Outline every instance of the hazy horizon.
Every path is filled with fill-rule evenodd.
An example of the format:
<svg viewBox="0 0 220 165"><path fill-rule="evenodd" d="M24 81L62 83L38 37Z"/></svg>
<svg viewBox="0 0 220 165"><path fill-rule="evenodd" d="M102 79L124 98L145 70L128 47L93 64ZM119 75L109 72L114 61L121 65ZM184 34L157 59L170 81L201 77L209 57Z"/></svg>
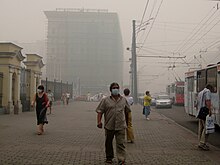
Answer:
<svg viewBox="0 0 220 165"><path fill-rule="evenodd" d="M210 63L215 63L220 60L219 53L220 28L219 9L217 11L217 2L202 0L151 0L148 5L142 23L150 19L149 24L143 30L138 33L137 40L137 46L142 49L137 48L137 56L154 56L175 57L177 56L182 57L187 56L183 59L161 58L137 57L138 69L138 80L139 92L147 90L155 92L164 91L167 84L173 82L180 77L184 81L184 74L189 68L185 63L197 63L189 67L197 67L200 62L204 66ZM137 25L142 19L147 0L130 1L120 0L122 1L110 0L62 0L40 0L36 1L32 0L0 0L1 4L0 9L1 12L0 17L1 21L0 42L5 41L19 43L31 43L39 41L45 41L47 37L47 19L43 12L56 10L56 8L74 8L97 9L106 9L110 12L114 12L118 13L123 40L124 54L124 84L129 84L129 59L131 56L130 52L125 49L131 47L132 29L132 20L137 20Z"/></svg>

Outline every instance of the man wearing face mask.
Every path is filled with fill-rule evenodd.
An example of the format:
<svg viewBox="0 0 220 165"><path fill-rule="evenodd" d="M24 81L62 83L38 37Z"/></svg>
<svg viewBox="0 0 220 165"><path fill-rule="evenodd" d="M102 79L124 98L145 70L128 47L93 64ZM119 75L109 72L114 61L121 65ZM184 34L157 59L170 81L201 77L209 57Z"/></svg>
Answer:
<svg viewBox="0 0 220 165"><path fill-rule="evenodd" d="M118 162L118 164L122 165L125 164L125 157L126 153L125 148L124 142L125 144L125 131L127 126L126 125L126 114L131 111L130 107L126 99L119 94L119 87L118 83L113 82L110 86L110 89L111 95L106 97L102 99L96 110L97 114L97 126L98 128L102 128L102 116L104 113L104 119L105 119L104 123L105 133L106 138L105 139L105 147L106 159L106 163L113 164L112 160L114 157L113 143L113 139L115 136L116 142L116 151Z"/></svg>
<svg viewBox="0 0 220 165"><path fill-rule="evenodd" d="M43 85L39 85L37 89L37 93L34 96L34 98L31 104L32 108L35 104L36 101L36 112L37 120L38 130L37 134L40 135L42 135L44 131L44 128L43 127L46 122L46 124L48 123L46 119L46 114L47 106L48 108L50 103L48 98L45 92L44 91L44 87Z"/></svg>

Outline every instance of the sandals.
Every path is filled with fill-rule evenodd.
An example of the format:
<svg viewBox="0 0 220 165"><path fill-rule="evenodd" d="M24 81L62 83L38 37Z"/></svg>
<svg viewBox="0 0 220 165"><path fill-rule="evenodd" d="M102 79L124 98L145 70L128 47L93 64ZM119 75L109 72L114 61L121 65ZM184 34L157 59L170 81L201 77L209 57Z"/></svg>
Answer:
<svg viewBox="0 0 220 165"><path fill-rule="evenodd" d="M42 135L42 132L37 132L37 135Z"/></svg>
<svg viewBox="0 0 220 165"><path fill-rule="evenodd" d="M41 130L42 134L44 131L43 127Z"/></svg>

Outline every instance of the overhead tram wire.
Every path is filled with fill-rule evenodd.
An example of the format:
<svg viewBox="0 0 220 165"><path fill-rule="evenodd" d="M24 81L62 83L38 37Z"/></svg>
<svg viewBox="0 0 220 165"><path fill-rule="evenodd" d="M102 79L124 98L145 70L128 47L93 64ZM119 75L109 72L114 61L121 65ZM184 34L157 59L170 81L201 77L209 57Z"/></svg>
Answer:
<svg viewBox="0 0 220 165"><path fill-rule="evenodd" d="M220 20L212 26L208 31L205 32L207 33L205 33L198 39L193 43L192 44L191 46L187 47L187 49L186 49L181 53L184 54L185 53L196 44L204 37L220 22ZM212 21L213 22L215 19Z"/></svg>
<svg viewBox="0 0 220 165"><path fill-rule="evenodd" d="M183 54L189 50L191 48L200 40L206 35L219 23L220 23L220 20L218 20L209 30L205 33L195 42L183 52Z"/></svg>
<svg viewBox="0 0 220 165"><path fill-rule="evenodd" d="M170 46L180 45L176 42L180 42L184 40L176 40L174 41L161 41L148 43L148 46L155 47ZM205 39L209 39L209 40L218 38L219 39L218 37L210 37L212 38L207 38ZM142 46L142 48L149 48L149 49L151 48ZM164 42L167 43L169 44L164 44Z"/></svg>
<svg viewBox="0 0 220 165"><path fill-rule="evenodd" d="M188 40L187 39L191 34L187 37L186 38L187 42L186 40L185 44L176 51L174 52L177 52L183 50L183 49L190 41L194 40L193 37L203 28L205 27L204 26L201 26ZM211 13L212 11L215 7L213 7L210 12L209 11L208 13L200 22L193 30L192 33L194 30L195 29L196 29L200 23L204 22L202 21L206 19L207 16L208 18L209 13ZM205 26L206 27L209 26L205 24L214 16L217 11L216 9L213 14L202 24L207 26ZM186 52L193 46L197 43L198 43L199 40L203 38L201 37L200 39L195 42L182 53L180 54L184 54ZM190 68L190 65L185 61L187 60L182 59L185 63L189 65ZM212 23L216 18L216 17L211 21Z"/></svg>
<svg viewBox="0 0 220 165"><path fill-rule="evenodd" d="M215 7L213 7L206 15L192 31L185 39L180 45L177 49L178 50L173 51L175 52L179 52L187 43L188 42L190 41L195 34L197 34L200 29L192 35L192 34L197 28L206 18L207 17L208 17L210 13L214 10ZM216 12L215 10L214 14Z"/></svg>
<svg viewBox="0 0 220 165"><path fill-rule="evenodd" d="M177 50L178 51L182 51L191 40L192 42L193 37L197 35L198 37L200 30L201 32L202 28L204 29L208 26L210 25L206 23L216 14L217 10L215 10L213 14L212 12L212 14L200 27L190 38L186 41L184 45ZM202 19L200 23L198 25L201 23L202 23L202 22L208 15L203 19ZM215 18L211 21L212 23L215 19ZM215 7L212 8L212 9L213 10Z"/></svg>
<svg viewBox="0 0 220 165"><path fill-rule="evenodd" d="M209 43L211 44L207 47L203 49L207 50L210 48L211 48L218 43L220 43L220 40L216 40L218 41L214 41L211 43ZM196 58L196 57L200 55L200 53L196 53L192 55L192 59L188 61L191 62ZM201 63L200 60L199 62Z"/></svg>
<svg viewBox="0 0 220 165"><path fill-rule="evenodd" d="M143 51L148 51L149 49L154 51L166 53L174 53L166 50L164 50L157 49L146 47L142 47Z"/></svg>
<svg viewBox="0 0 220 165"><path fill-rule="evenodd" d="M154 2L149 18L153 17L152 16L152 14L154 10L155 6L157 2L157 0L155 1Z"/></svg>
<svg viewBox="0 0 220 165"><path fill-rule="evenodd" d="M215 60L216 60L219 55L218 53L215 57L210 60L211 62ZM219 62L218 60L217 62Z"/></svg>
<svg viewBox="0 0 220 165"><path fill-rule="evenodd" d="M188 50L187 48L183 53L187 52L187 51L197 43L199 42L197 41L199 41L213 29L220 21L220 20L216 22L208 31L204 34L195 42L189 47L188 46ZM193 59L189 62L191 62L195 59L197 59L195 54L194 56L193 54ZM210 22L212 22L219 16L217 16ZM202 63L200 62L199 62L200 64ZM200 56L200 53L199 54Z"/></svg>
<svg viewBox="0 0 220 165"><path fill-rule="evenodd" d="M148 32L146 37L145 38L143 43L142 44L142 45L139 50L140 51L142 46L145 44L147 37L148 39L149 34L151 31L153 27L155 21L157 17L163 2L163 0L161 0L161 2L158 9L156 14L154 18L150 28Z"/></svg>
<svg viewBox="0 0 220 165"><path fill-rule="evenodd" d="M140 26L142 25L146 12L149 2L149 0L147 0L147 3L145 4L145 8L142 16ZM140 31L140 28L139 29Z"/></svg>
<svg viewBox="0 0 220 165"><path fill-rule="evenodd" d="M191 48L197 43L205 36L220 22L220 20L218 21L205 33L196 41L190 46L186 48L188 49L184 49L186 50L181 53L185 53L186 52ZM213 19L213 21L214 21L214 20Z"/></svg>
<svg viewBox="0 0 220 165"><path fill-rule="evenodd" d="M208 17L209 13L215 8L212 8L212 9L208 14L201 22L207 17ZM148 36L150 31L152 30L150 29L147 36L144 41L145 44L145 42ZM188 65L186 61L183 59L182 59L184 62L185 63ZM181 45L184 43L183 41ZM186 39L189 38L188 36ZM194 29L193 31L195 31ZM161 2L162 4L162 1ZM158 9L158 11L159 11L159 10ZM215 10L215 12L216 12L216 11ZM214 14L213 13L213 15L214 15ZM152 26L151 27L152 29ZM194 35L195 35L195 34L194 33ZM190 35L189 34L189 36L190 36ZM192 37L191 36L191 38L192 38ZM189 42L189 41L188 40L188 42ZM141 48L142 48L142 47L141 46ZM144 45L144 44L143 44L143 45Z"/></svg>
<svg viewBox="0 0 220 165"><path fill-rule="evenodd" d="M200 56L201 55L200 52L198 53L196 53L192 55L192 59L190 60L189 60L188 64L192 63L195 59L199 62L200 65L201 63L202 62L198 60L197 56ZM214 42L210 43L208 47L204 48L205 50L209 50L207 49L211 48L218 43L220 43L220 40L216 40L218 41L212 41Z"/></svg>
<svg viewBox="0 0 220 165"><path fill-rule="evenodd" d="M155 6L157 2L157 0L155 1L154 2L152 9L150 13L148 21L149 20L150 20L152 17L153 19L152 14L155 8ZM143 33L142 38L144 36L146 31L143 31ZM140 38L140 40L141 40L141 39Z"/></svg>
<svg viewBox="0 0 220 165"><path fill-rule="evenodd" d="M220 40L217 41L213 42L215 43L211 43L213 44L209 46L205 49L208 49L212 47L218 43L220 43Z"/></svg>

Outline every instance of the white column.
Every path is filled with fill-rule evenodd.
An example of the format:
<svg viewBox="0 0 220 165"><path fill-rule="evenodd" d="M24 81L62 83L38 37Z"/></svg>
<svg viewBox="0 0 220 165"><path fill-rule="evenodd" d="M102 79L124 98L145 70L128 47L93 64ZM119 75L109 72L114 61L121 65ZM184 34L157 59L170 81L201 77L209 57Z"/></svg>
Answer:
<svg viewBox="0 0 220 165"><path fill-rule="evenodd" d="M9 68L9 86L8 91L9 89L8 94L9 94L8 97L8 101L11 102L12 102L12 80L13 72L12 68Z"/></svg>
<svg viewBox="0 0 220 165"><path fill-rule="evenodd" d="M36 84L37 76L37 75L34 71L34 82L33 86L34 90L34 93L36 93L36 86L39 84Z"/></svg>
<svg viewBox="0 0 220 165"><path fill-rule="evenodd" d="M10 67L9 70L9 77L8 82L9 80L8 84L9 82L8 95L8 106L6 112L6 113L11 114L13 112L14 108L12 100L12 80L13 72L13 68Z"/></svg>
<svg viewBox="0 0 220 165"><path fill-rule="evenodd" d="M21 86L20 82L21 78L21 73L20 69L18 70L17 83L18 83L17 88L17 102L18 106L17 104L18 108L18 113L22 112L22 106L20 98L20 84Z"/></svg>
<svg viewBox="0 0 220 165"><path fill-rule="evenodd" d="M17 79L18 83L17 81L18 85L17 91L18 90L17 92L18 96L17 97L19 102L20 100L20 84L21 86L20 81L21 72L22 71L18 70L18 74Z"/></svg>

